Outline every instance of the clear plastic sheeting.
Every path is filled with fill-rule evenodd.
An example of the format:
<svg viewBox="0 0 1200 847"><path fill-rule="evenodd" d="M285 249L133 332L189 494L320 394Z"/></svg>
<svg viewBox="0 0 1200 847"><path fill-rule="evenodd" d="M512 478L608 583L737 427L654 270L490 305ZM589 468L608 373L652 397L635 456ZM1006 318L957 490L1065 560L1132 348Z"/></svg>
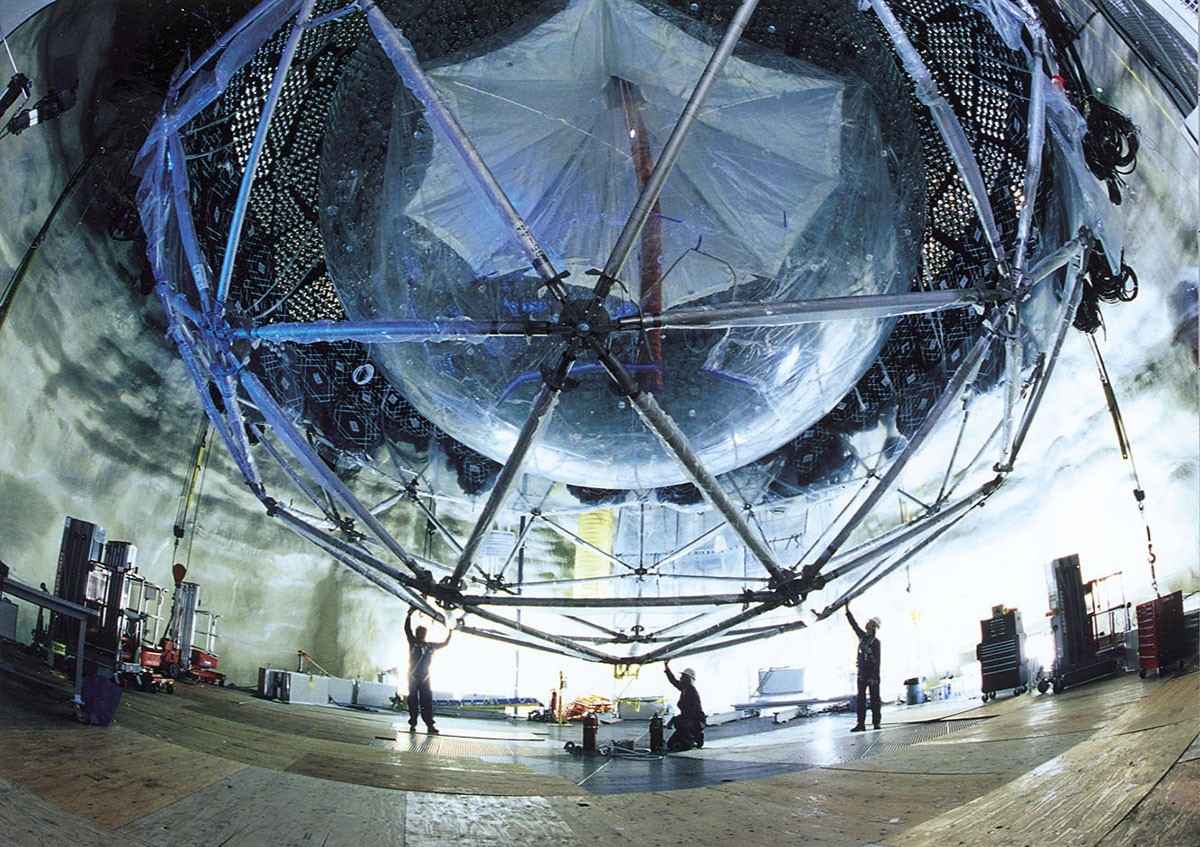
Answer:
<svg viewBox="0 0 1200 847"><path fill-rule="evenodd" d="M921 224L904 204L863 81L838 77L791 58L760 51L728 62L711 95L606 306L609 317L662 313L679 306L707 305L718 319L724 307L905 291L914 272L913 253L898 246ZM427 71L456 119L579 301L587 298L630 212L713 49L694 22L626 0L578 0L530 30L518 25L472 50L466 61L439 63ZM390 67L376 64L357 104L340 97L337 121L326 136L322 169L322 223L331 276L351 318L388 315L433 323L450 318L553 321L560 310L506 226L481 197L453 139L445 138ZM849 318L815 325L717 330L629 332L609 337L613 351L674 419L712 473L726 473L774 450L828 412L873 361L892 323L886 320ZM419 410L448 434L501 463L509 455L548 370L562 353L562 338L513 338L388 345L373 357ZM526 469L562 482L617 490L684 483L688 477L592 358L582 357L571 373L573 380ZM365 146L357 126L374 108L380 91L392 91L390 133ZM356 210L352 233L339 221L344 209Z"/></svg>
<svg viewBox="0 0 1200 847"><path fill-rule="evenodd" d="M1095 243L1120 256L1120 220L1082 159L1080 116L1049 74L1055 60L1029 7L982 0L900 0L868 4L750 0L735 4L581 0L351 4L269 0L178 79L141 155L139 203L167 323L208 415L267 512L383 591L478 635L601 662L641 664L803 628L795 608L813 603L823 617L909 562L991 497L1012 472L1083 291L1083 258Z"/></svg>

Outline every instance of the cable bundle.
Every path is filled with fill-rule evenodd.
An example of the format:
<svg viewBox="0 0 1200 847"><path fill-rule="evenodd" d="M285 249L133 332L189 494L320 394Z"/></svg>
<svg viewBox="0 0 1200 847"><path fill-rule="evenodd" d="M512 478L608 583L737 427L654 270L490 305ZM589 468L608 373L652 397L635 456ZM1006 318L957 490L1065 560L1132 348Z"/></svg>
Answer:
<svg viewBox="0 0 1200 847"><path fill-rule="evenodd" d="M1129 302L1136 298L1138 291L1138 279L1133 270L1121 260L1119 273L1113 273L1101 245L1097 242L1091 251L1083 282L1083 293L1072 324L1076 329L1089 334L1095 333L1104 323L1098 306L1101 301L1106 303Z"/></svg>

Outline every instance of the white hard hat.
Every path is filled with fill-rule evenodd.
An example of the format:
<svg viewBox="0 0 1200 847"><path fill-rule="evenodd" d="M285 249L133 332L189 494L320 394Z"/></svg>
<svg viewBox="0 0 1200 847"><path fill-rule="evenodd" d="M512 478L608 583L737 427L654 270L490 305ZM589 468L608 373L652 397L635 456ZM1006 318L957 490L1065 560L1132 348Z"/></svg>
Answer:
<svg viewBox="0 0 1200 847"><path fill-rule="evenodd" d="M696 678L696 672L691 668L687 668L682 671L682 675L690 677L694 682Z"/></svg>
<svg viewBox="0 0 1200 847"><path fill-rule="evenodd" d="M881 622L879 617L876 616L869 619L868 623L873 624L877 629L881 627Z"/></svg>

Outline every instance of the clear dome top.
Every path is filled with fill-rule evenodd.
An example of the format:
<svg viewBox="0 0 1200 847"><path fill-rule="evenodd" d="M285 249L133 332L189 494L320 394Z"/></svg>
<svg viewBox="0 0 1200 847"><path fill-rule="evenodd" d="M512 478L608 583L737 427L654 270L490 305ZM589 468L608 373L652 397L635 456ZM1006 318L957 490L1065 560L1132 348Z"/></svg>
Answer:
<svg viewBox="0 0 1200 847"><path fill-rule="evenodd" d="M724 68L604 308L612 318L705 306L717 318L734 306L903 291L913 277L911 207L898 198L905 175L887 151L863 85L790 58L760 50L739 52ZM425 63L430 77L487 166L565 280L573 299L586 300L710 56L716 33L629 0L576 0L560 11L473 46L471 54ZM509 229L478 191L454 143L440 131L389 63L361 63L357 78L342 83L321 164L322 226L330 272L346 310L355 319L389 318L557 321L561 311ZM613 354L673 419L712 473L729 471L768 454L818 420L850 389L876 357L891 325L887 320L847 319L810 324L613 332L605 341ZM445 432L503 463L564 344L561 336L418 340L375 347L371 356L418 409ZM530 456L526 470L558 481L604 488L640 488L683 483L688 477L586 351L571 370L571 383Z"/></svg>

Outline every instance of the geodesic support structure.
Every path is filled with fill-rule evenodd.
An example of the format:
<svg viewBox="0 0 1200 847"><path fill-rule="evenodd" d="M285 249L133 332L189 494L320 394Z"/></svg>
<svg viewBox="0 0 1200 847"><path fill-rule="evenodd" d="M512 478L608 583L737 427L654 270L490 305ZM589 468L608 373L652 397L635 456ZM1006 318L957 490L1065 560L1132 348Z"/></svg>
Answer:
<svg viewBox="0 0 1200 847"><path fill-rule="evenodd" d="M645 663L752 641L804 627L795 612L816 592L833 595L816 616L826 616L916 557L996 492L1014 466L1079 302L1088 253L1098 241L1109 257L1119 255L1119 231L1098 185L1082 164L1082 122L1052 73L1054 60L1033 8L1024 3L940 0L845 5L838 22L874 36L873 48L906 81L925 156L925 231L912 234L924 259L900 290L839 294L798 284L767 296L694 296L664 308L661 298L622 303L631 254L662 242L682 163L714 143L708 101L740 49L786 53L773 25L755 25L756 15L783 15L786 5L744 0L728 18L691 6L656 11L629 0L575 0L564 5L573 14L652 16L696 37L709 56L688 84L656 158L635 149L636 193L605 253L589 255L591 286L580 288L543 239L519 180L456 111L435 46L411 43L390 4L268 0L178 77L139 159L141 213L169 329L206 411L252 490L272 516L392 596L465 630L497 640L612 664ZM289 315L301 283L277 293L305 249L303 238L286 264L278 185L290 178L282 162L321 149L318 117L312 103L370 64L390 68L398 99L420 118L417 149L428 143L477 194L496 234L525 262L514 284L528 296L515 311L491 315L469 300L426 314L349 315L328 292L309 317ZM802 327L871 326L881 340L905 318L950 315L970 329L960 342L930 341L942 361L939 379L923 380L923 413L840 436L853 473L781 496L769 456L714 470L712 454L647 373L665 371L662 359L634 360L624 352L662 332L777 339ZM302 376L324 390L332 366L360 387L376 379L377 352L515 341L548 349L526 412L486 491L470 493L438 485L429 460L414 462L392 441L355 450L334 441L288 386ZM633 486L609 511L611 538L639 519L621 550L566 526L595 507L563 496L563 483L530 469L580 374L599 374L699 498L681 511ZM338 284L335 233L358 224L317 208L325 186L313 178L291 190L326 230L304 283L319 293ZM990 51L1009 78L976 80L973 97L944 89L962 58L943 55L961 29L970 49ZM262 357L285 362L323 344L335 351L319 371L287 371L272 383ZM551 552L563 546L601 561L597 573L565 572ZM661 526L676 516L673 539L647 555L646 507ZM525 554L537 545L550 576L525 574ZM951 226L975 231L977 250L948 235ZM689 571L688 563L706 550L721 566ZM422 258L440 272L446 249L435 245ZM1004 159L980 141L989 131L1010 151ZM934 39L924 13L954 26ZM635 107L626 81L618 87L627 116ZM757 64L793 68L791 54ZM788 520L805 522L803 533L778 528ZM214 126L226 143L205 146ZM740 140L721 156L750 149ZM754 78L743 60L734 73ZM646 127L630 122L634 140Z"/></svg>

